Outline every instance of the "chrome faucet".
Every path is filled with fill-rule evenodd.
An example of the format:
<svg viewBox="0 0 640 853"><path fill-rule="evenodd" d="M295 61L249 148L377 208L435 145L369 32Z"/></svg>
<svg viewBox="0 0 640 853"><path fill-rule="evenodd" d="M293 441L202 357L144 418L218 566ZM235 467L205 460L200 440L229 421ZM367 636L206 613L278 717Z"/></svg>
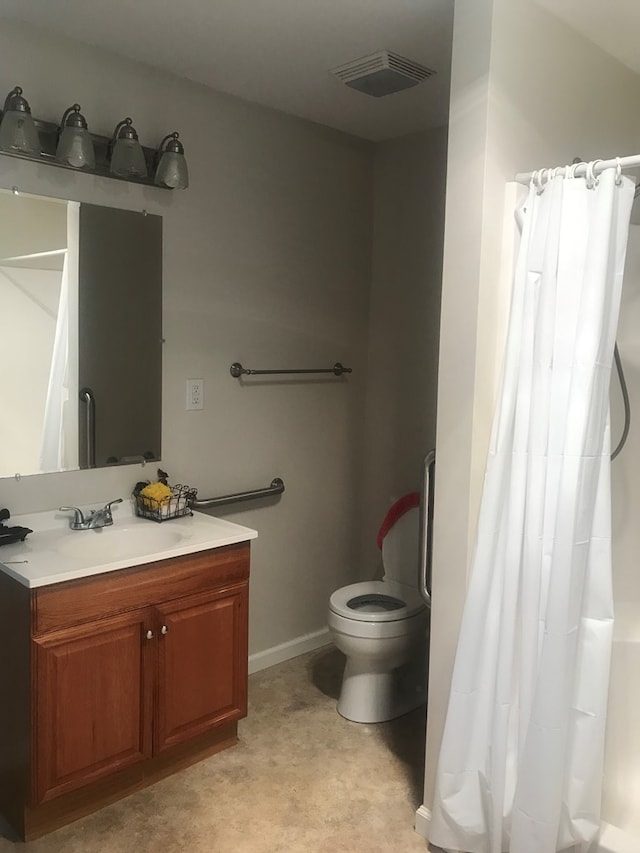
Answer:
<svg viewBox="0 0 640 853"><path fill-rule="evenodd" d="M101 509L93 510L85 517L81 509L77 507L69 506L71 507L63 506L58 509L63 512L68 511L74 512L74 517L70 521L70 529L76 530L99 529L113 524L113 519L111 509L112 505L123 501L122 497L109 502Z"/></svg>

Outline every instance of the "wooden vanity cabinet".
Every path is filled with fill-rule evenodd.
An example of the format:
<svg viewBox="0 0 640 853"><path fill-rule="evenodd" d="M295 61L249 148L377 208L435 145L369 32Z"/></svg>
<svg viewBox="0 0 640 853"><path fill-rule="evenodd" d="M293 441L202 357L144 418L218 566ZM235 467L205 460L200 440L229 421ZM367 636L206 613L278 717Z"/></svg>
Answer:
<svg viewBox="0 0 640 853"><path fill-rule="evenodd" d="M237 741L237 721L247 712L247 661L249 545L245 543L31 590L0 572L0 679L4 696L0 706L0 809L21 838L28 840L73 820L223 748Z"/></svg>
<svg viewBox="0 0 640 853"><path fill-rule="evenodd" d="M247 582L237 586L177 600L159 607L157 612L160 629L158 648L157 709L153 752L159 753L205 732L225 721L236 720L247 714Z"/></svg>
<svg viewBox="0 0 640 853"><path fill-rule="evenodd" d="M151 756L153 669L153 651L151 643L143 639L151 618L148 610L136 611L35 637L32 643L33 689L33 781L32 802L38 804L78 788Z"/></svg>

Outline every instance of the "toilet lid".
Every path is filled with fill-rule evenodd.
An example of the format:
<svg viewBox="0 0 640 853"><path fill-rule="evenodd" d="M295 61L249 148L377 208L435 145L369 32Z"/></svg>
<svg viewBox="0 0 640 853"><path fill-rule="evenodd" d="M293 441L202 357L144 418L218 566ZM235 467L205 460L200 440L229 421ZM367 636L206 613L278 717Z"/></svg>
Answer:
<svg viewBox="0 0 640 853"><path fill-rule="evenodd" d="M408 618L425 609L425 604L417 592L409 588L400 587L400 585L379 581L370 581L345 586L335 591L330 598L329 607L334 613L353 620L369 622L383 622L396 621Z"/></svg>

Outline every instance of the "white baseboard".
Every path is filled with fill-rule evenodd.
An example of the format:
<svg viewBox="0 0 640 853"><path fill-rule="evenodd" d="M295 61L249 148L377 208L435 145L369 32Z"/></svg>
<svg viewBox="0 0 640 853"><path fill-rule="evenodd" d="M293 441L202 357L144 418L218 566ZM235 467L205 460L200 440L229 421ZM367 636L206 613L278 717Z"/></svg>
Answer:
<svg viewBox="0 0 640 853"><path fill-rule="evenodd" d="M414 827L416 832L424 838L428 840L428 837L431 819L431 812L422 804L417 810L415 816L415 822Z"/></svg>
<svg viewBox="0 0 640 853"><path fill-rule="evenodd" d="M331 642L328 626L317 631L300 636L286 642L249 656L249 675L321 647Z"/></svg>

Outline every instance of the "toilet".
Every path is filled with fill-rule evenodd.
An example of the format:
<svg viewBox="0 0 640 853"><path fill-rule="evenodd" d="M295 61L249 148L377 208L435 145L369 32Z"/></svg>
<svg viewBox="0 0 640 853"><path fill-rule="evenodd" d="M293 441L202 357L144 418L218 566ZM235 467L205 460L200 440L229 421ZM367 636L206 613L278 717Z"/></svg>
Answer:
<svg viewBox="0 0 640 853"><path fill-rule="evenodd" d="M337 710L344 718L361 723L378 723L398 717L426 702L427 687L429 610L418 591L419 547L419 493L412 493L395 502L385 517L378 535L378 545L381 549L384 569L384 580L356 583L340 588L331 595L329 603L328 625L334 642L347 658Z"/></svg>

